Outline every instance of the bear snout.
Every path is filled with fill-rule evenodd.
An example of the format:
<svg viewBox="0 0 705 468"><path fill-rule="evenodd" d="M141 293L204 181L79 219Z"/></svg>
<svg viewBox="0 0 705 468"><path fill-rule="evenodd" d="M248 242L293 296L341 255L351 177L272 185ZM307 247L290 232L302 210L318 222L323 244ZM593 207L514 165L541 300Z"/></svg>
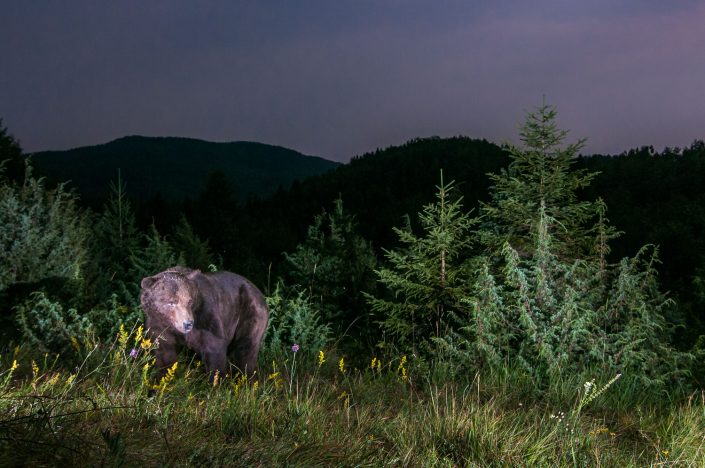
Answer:
<svg viewBox="0 0 705 468"><path fill-rule="evenodd" d="M183 322L183 327L185 332L189 332L192 330L193 326L193 322L192 320L188 320Z"/></svg>

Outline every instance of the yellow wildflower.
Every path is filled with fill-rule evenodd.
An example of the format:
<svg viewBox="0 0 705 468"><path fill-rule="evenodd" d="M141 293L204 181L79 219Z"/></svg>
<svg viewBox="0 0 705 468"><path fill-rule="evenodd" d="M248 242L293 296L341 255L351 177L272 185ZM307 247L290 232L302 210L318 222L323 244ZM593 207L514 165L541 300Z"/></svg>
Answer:
<svg viewBox="0 0 705 468"><path fill-rule="evenodd" d="M245 375L241 375L235 382L233 385L233 389L235 394L237 395L238 394L241 387L247 382L247 378Z"/></svg>
<svg viewBox="0 0 705 468"><path fill-rule="evenodd" d="M405 365L407 361L407 357L404 354L400 360L400 361L399 365L397 369L397 372L401 374L401 379L403 380L407 380L407 371Z"/></svg>
<svg viewBox="0 0 705 468"><path fill-rule="evenodd" d="M68 387L72 385L76 377L76 374L70 374L65 383L65 387Z"/></svg>
<svg viewBox="0 0 705 468"><path fill-rule="evenodd" d="M49 381L47 382L49 387L53 387L57 382L60 376L60 374L59 373L55 373Z"/></svg>
<svg viewBox="0 0 705 468"><path fill-rule="evenodd" d="M120 325L118 341L120 345L120 350L124 351L126 349L128 340L129 340L129 335L125 329L124 324L121 323Z"/></svg>
<svg viewBox="0 0 705 468"><path fill-rule="evenodd" d="M72 345L77 352L80 351L80 345L78 341L74 336L70 336L70 340Z"/></svg>
<svg viewBox="0 0 705 468"><path fill-rule="evenodd" d="M153 390L157 390L161 393L164 393L167 389L169 384L173 381L175 377L175 373L178 366L178 362L175 362L167 371L166 375L163 376L158 384L153 386Z"/></svg>
<svg viewBox="0 0 705 468"><path fill-rule="evenodd" d="M318 364L319 368L325 361L325 356L323 351L321 350L319 350L318 359Z"/></svg>
<svg viewBox="0 0 705 468"><path fill-rule="evenodd" d="M141 324L136 331L135 340L135 346L137 346L141 342L143 335L143 327Z"/></svg>
<svg viewBox="0 0 705 468"><path fill-rule="evenodd" d="M339 362L338 366L341 373L345 374L346 370L345 369L344 357L340 357L342 358L339 361Z"/></svg>

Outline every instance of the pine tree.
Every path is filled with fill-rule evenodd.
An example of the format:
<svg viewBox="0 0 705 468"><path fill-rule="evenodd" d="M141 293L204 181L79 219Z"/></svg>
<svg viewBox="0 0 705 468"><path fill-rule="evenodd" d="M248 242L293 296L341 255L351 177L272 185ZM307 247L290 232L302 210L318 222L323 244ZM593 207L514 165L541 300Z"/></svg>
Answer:
<svg viewBox="0 0 705 468"><path fill-rule="evenodd" d="M8 182L22 184L25 174L25 159L22 148L17 140L9 133L7 128L3 126L2 119L0 119L0 166Z"/></svg>
<svg viewBox="0 0 705 468"><path fill-rule="evenodd" d="M491 252L499 250L506 241L523 256L529 255L532 247L531 232L539 222L539 208L543 204L546 215L554 220L552 236L560 255L585 257L592 245L587 225L596 214L594 202L578 201L578 190L587 186L596 174L571 168L585 140L563 146L568 131L558 129L555 121L556 111L554 107L544 104L534 112L529 113L526 121L519 131L523 147L508 145L511 161L509 168L498 173L489 175L493 183L490 202L482 204L481 214L484 222L483 240Z"/></svg>
<svg viewBox="0 0 705 468"><path fill-rule="evenodd" d="M381 323L384 330L398 339L400 344L418 350L420 345L426 346L432 338L446 336L452 317L461 306L461 298L468 295L466 262L468 251L472 222L468 214L462 211L462 198L455 196L453 182L444 184L441 172L441 183L437 188L436 202L425 206L418 217L422 235L417 235L413 232L409 218L404 228L393 228L403 246L399 249L384 251L389 265L377 270L379 280L389 293L389 298L383 299L367 296L374 312L384 319Z"/></svg>
<svg viewBox="0 0 705 468"><path fill-rule="evenodd" d="M203 240L197 235L184 215L181 215L179 222L174 229L172 239L172 244L174 249L183 259L183 265L192 268L204 271L208 271L210 265L215 264L208 242Z"/></svg>
<svg viewBox="0 0 705 468"><path fill-rule="evenodd" d="M160 235L156 227L152 223L149 234L143 234L143 247L139 249L131 255L130 259L132 266L130 270L132 276L137 284L145 277L153 275L170 267L184 264L183 257L177 253L166 238Z"/></svg>
<svg viewBox="0 0 705 468"><path fill-rule="evenodd" d="M366 327L370 325L364 318L365 303L362 292L374 289L374 269L376 265L376 257L370 244L358 233L357 224L353 216L343 210L343 201L339 198L335 201L333 209L330 213L325 212L314 217L313 225L309 225L306 240L297 246L293 253L284 255L289 266L288 278L291 283L299 285L305 289L325 322L332 323L344 331L354 322Z"/></svg>
<svg viewBox="0 0 705 468"><path fill-rule="evenodd" d="M125 296L121 286L131 280L130 271L132 267L131 256L138 251L140 244L139 232L136 225L135 216L126 193L126 187L118 171L117 184L110 183L111 195L94 225L94 236L93 247L94 269L91 273L95 287L94 294L98 303L108 300L112 294L120 293L119 301L123 303L131 303L135 300L130 296Z"/></svg>
<svg viewBox="0 0 705 468"><path fill-rule="evenodd" d="M633 258L625 258L616 265L608 263L609 241L619 235L605 218L606 206L600 199L595 202L577 202L577 190L589 182L591 175L570 173L570 155L578 151L574 145L565 151L557 149L566 132L557 129L553 121L556 112L544 105L537 113L530 114L521 132L528 150L514 150L511 171L496 176L491 201L483 207L481 228L477 234L484 246L486 255L478 259L471 292L462 301L471 306L458 313L461 325L437 340L438 344L470 367L488 366L501 372L508 362L526 372L538 386L550 385L566 373L575 374L590 370L611 373L621 373L645 387L660 389L684 376L694 356L676 350L668 342L670 329L663 315L671 303L659 290L654 265L657 260L656 252L645 247Z"/></svg>

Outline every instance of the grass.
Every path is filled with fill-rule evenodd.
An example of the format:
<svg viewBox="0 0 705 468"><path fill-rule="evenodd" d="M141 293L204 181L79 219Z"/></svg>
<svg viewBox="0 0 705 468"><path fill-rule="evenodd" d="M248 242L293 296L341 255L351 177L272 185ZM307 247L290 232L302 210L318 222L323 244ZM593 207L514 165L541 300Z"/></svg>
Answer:
<svg viewBox="0 0 705 468"><path fill-rule="evenodd" d="M365 369L352 369L338 356L299 353L261 367L259 379L249 382L242 378L219 378L215 384L207 380L197 362L183 360L163 382L149 382L150 344L124 333L111 346L81 345L73 368L50 356L35 356L23 346L3 356L0 362L0 465L5 466L31 465L144 466L548 466L705 466L705 395L701 392L675 402L626 404L622 391L634 391L619 380L607 385L612 376L599 377L589 390L582 378L569 379L538 397L514 378L479 374L455 379L432 378L428 372L418 373L413 361L401 356L372 363Z"/></svg>

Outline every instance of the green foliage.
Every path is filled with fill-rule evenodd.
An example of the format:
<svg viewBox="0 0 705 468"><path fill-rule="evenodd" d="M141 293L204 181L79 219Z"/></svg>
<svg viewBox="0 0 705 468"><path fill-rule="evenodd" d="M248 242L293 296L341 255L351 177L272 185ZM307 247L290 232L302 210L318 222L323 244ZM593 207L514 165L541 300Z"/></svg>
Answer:
<svg viewBox="0 0 705 468"><path fill-rule="evenodd" d="M432 338L444 336L449 330L451 316L461 307L461 299L467 295L466 261L470 244L470 229L473 223L467 214L462 211L462 197L454 197L454 183L444 184L441 173L441 183L438 187L437 201L425 206L419 216L419 223L422 232L420 236L415 234L408 219L405 228L394 228L403 247L399 249L385 251L389 266L377 270L379 280L391 294L389 298L376 298L368 296L370 305L375 313L384 318L382 324L384 330L397 339L402 346L409 346L415 349Z"/></svg>
<svg viewBox="0 0 705 468"><path fill-rule="evenodd" d="M269 322L263 345L263 354L272 357L277 357L287 353L293 344L299 344L301 354L312 356L327 345L331 338L331 328L329 324L321 320L320 314L313 305L305 291L296 292L293 297L286 297L283 291L283 286L278 284L273 294L266 299L269 309Z"/></svg>
<svg viewBox="0 0 705 468"><path fill-rule="evenodd" d="M532 246L531 229L538 224L539 208L543 205L547 215L555 220L552 233L559 255L567 255L571 258L586 256L592 246L592 239L585 224L595 216L596 208L592 202L578 200L578 190L588 186L597 173L588 173L584 170L571 170L579 151L584 144L584 140L562 147L567 131L558 129L555 122L556 112L555 108L545 104L529 115L520 131L520 137L524 147L508 146L511 162L508 169L489 176L493 183L490 202L482 205L481 213L487 227L483 232L484 240L491 250L498 251L507 241L523 256L528 255Z"/></svg>
<svg viewBox="0 0 705 468"><path fill-rule="evenodd" d="M31 293L29 298L15 308L15 319L18 327L22 334L23 342L30 345L40 352L61 352L76 346L86 338L93 330L92 324L87 317L81 315L73 308L66 308L59 303L51 301L43 292Z"/></svg>
<svg viewBox="0 0 705 468"><path fill-rule="evenodd" d="M191 226L186 217L182 214L173 232L172 241L173 248L183 259L183 265L194 269L199 269L202 271L208 271L210 265L214 265L213 255L207 241L200 239Z"/></svg>
<svg viewBox="0 0 705 468"><path fill-rule="evenodd" d="M161 236L153 224L149 234L143 234L141 241L129 254L129 268L122 278L113 281L110 296L97 305L89 314L94 325L97 335L104 338L114 336L121 326L133 327L137 323L143 320L143 313L140 308L139 299L141 278L153 275L175 265L183 264L183 258L178 256L167 240Z"/></svg>
<svg viewBox="0 0 705 468"><path fill-rule="evenodd" d="M668 344L670 330L664 316L671 304L659 290L656 275L657 252L644 247L632 258L625 258L616 265L608 264L609 241L617 235L605 217L605 202L575 202L575 191L590 179L583 176L570 176L567 156L573 152L544 151L560 142L565 133L556 129L552 121L556 114L545 107L530 115L522 137L529 147L527 151L513 151L513 176L502 175L495 178L498 183L491 204L484 208L484 222L478 238L485 243L488 255L476 261L472 292L463 301L468 307L456 315L458 325L436 341L441 347L471 368L489 368L499 372L512 361L539 386L549 386L563 378L566 373L577 374L593 367L612 374L624 373L626 380L634 380L649 390L664 390L668 384L681 382L694 356L676 350ZM545 194L531 202L527 187ZM597 216L596 224L589 226L587 214L594 209ZM497 214L512 209L521 214L519 219L510 213ZM504 242L500 248L494 243L503 238ZM519 229L521 219L526 225ZM537 213L527 212L533 207Z"/></svg>
<svg viewBox="0 0 705 468"><path fill-rule="evenodd" d="M120 330L121 326L129 329L144 321L144 315L140 307L135 304L126 305L119 302L117 294L112 294L110 298L103 303L96 306L86 314L91 323L96 336L105 340L113 339Z"/></svg>
<svg viewBox="0 0 705 468"><path fill-rule="evenodd" d="M662 389L675 382L682 382L688 375L694 356L690 353L678 351L668 343L673 330L664 317L668 309L675 305L659 290L655 265L658 261L658 250L652 246L645 246L632 258L624 258L611 269L603 302L598 309L598 325L601 331L600 340L605 342L602 359L614 369L622 369L629 377L637 379L643 386L654 386Z"/></svg>
<svg viewBox="0 0 705 468"><path fill-rule="evenodd" d="M111 184L111 196L95 224L93 246L94 268L92 275L95 280L94 295L97 303L118 302L133 308L137 307L141 279L175 265L183 263L183 257L177 253L165 237L161 236L152 223L148 233L141 233L137 228L135 216L125 190L125 186L119 175L117 184ZM110 328L120 324L116 322Z"/></svg>
<svg viewBox="0 0 705 468"><path fill-rule="evenodd" d="M4 173L5 177L11 182L21 184L25 174L25 159L19 142L9 133L7 128L3 126L2 118L0 121L0 173Z"/></svg>
<svg viewBox="0 0 705 468"><path fill-rule="evenodd" d="M299 244L292 254L284 254L289 267L289 277L292 284L297 284L305 288L314 305L320 313L322 320L344 330L359 319L364 318L358 326L368 330L370 326L362 292L372 290L374 286L374 268L376 264L376 258L371 246L357 231L357 224L353 216L344 212L341 198L335 201L333 212L318 214L308 229L307 237L303 243Z"/></svg>
<svg viewBox="0 0 705 468"><path fill-rule="evenodd" d="M111 194L109 199L95 223L93 248L94 268L92 272L94 287L94 294L98 302L107 301L113 294L117 294L122 303L131 303L135 301L133 293L126 291L124 286L134 281L131 274L132 264L131 256L138 251L140 243L140 234L137 228L134 213L126 193L126 187L119 173L117 184L110 183Z"/></svg>
<svg viewBox="0 0 705 468"><path fill-rule="evenodd" d="M145 277L150 276L174 266L183 264L183 258L177 254L165 237L161 236L154 225L151 225L149 234L144 234L140 245L131 252L130 259L130 270L129 268L127 279L120 284L121 290L125 291L128 298L133 301L127 304L137 306L139 296L141 280Z"/></svg>
<svg viewBox="0 0 705 468"><path fill-rule="evenodd" d="M0 292L16 283L33 283L52 277L75 279L82 279L88 252L87 246L88 230L85 216L76 205L76 197L62 185L52 190L46 188L43 180L32 176L31 166L27 164L23 182L19 184L10 182L0 175Z"/></svg>

